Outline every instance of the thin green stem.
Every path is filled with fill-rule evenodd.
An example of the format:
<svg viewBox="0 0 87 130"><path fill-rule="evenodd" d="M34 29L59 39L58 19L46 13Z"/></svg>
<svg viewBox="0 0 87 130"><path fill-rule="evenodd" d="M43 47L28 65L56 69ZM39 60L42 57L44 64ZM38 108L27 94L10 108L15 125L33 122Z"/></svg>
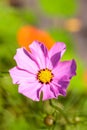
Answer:
<svg viewBox="0 0 87 130"><path fill-rule="evenodd" d="M7 71L0 71L0 73L10 73Z"/></svg>
<svg viewBox="0 0 87 130"><path fill-rule="evenodd" d="M51 100L49 100L51 106L55 108L55 110L56 110L61 113L64 118L68 124L72 124L71 123L67 117L66 113L59 107Z"/></svg>
<svg viewBox="0 0 87 130"><path fill-rule="evenodd" d="M8 71L4 72L6 71L0 71L0 77L3 77L3 75L8 74L10 73Z"/></svg>

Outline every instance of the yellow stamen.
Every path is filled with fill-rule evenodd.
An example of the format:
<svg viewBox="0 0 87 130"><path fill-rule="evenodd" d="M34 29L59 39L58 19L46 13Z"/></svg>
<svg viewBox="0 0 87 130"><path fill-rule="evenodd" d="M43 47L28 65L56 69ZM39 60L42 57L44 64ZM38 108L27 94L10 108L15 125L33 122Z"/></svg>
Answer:
<svg viewBox="0 0 87 130"><path fill-rule="evenodd" d="M37 77L40 82L43 83L47 84L47 83L51 82L52 78L53 78L53 74L52 74L51 70L50 70L46 68L47 69L43 69L38 72Z"/></svg>

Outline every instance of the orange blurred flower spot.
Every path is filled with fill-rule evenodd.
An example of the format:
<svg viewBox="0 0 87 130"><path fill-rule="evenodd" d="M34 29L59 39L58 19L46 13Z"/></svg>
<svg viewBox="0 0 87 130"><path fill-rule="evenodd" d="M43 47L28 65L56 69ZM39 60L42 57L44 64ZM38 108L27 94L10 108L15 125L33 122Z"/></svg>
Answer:
<svg viewBox="0 0 87 130"><path fill-rule="evenodd" d="M87 87L87 70L85 70L83 74L83 79L84 85L86 85Z"/></svg>
<svg viewBox="0 0 87 130"><path fill-rule="evenodd" d="M17 37L19 45L22 47L24 47L28 49L29 44L30 44L34 41L36 40L40 42L43 42L46 46L49 50L50 49L54 43L54 41L48 33L44 31L38 29L32 26L23 26L23 27L19 29Z"/></svg>

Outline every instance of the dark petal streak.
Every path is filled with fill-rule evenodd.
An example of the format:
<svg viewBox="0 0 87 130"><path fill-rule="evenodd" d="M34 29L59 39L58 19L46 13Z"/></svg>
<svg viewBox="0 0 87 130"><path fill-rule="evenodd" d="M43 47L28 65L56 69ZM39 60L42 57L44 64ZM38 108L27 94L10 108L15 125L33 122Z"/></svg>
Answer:
<svg viewBox="0 0 87 130"><path fill-rule="evenodd" d="M61 57L60 52L55 54L51 57L51 61L54 68L57 64L60 58Z"/></svg>

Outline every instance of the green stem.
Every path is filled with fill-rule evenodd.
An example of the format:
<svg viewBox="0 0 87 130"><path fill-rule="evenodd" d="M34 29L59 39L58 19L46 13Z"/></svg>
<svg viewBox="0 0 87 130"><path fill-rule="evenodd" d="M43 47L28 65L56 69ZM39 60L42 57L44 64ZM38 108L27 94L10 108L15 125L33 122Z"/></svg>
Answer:
<svg viewBox="0 0 87 130"><path fill-rule="evenodd" d="M8 70L7 72L1 71L0 72L0 77L3 77L3 75L8 74L9 74Z"/></svg>
<svg viewBox="0 0 87 130"><path fill-rule="evenodd" d="M8 71L4 72L6 71L0 71L0 73L3 73L1 74L6 73L10 73Z"/></svg>
<svg viewBox="0 0 87 130"><path fill-rule="evenodd" d="M68 124L72 124L71 123L67 117L66 113L59 107L54 103L53 104L52 100L49 100L51 106L55 108L58 112L60 112Z"/></svg>

